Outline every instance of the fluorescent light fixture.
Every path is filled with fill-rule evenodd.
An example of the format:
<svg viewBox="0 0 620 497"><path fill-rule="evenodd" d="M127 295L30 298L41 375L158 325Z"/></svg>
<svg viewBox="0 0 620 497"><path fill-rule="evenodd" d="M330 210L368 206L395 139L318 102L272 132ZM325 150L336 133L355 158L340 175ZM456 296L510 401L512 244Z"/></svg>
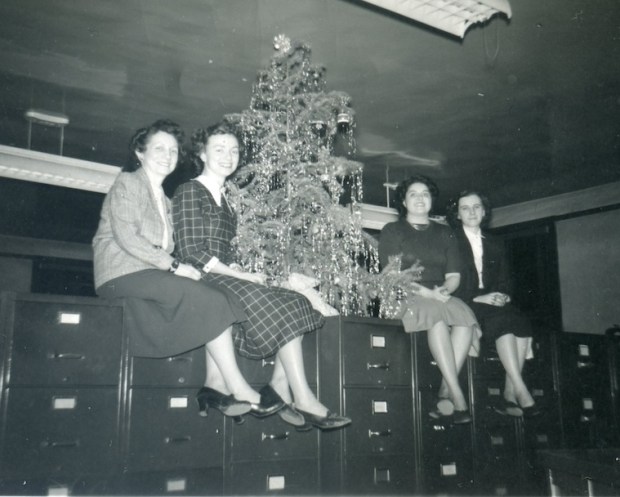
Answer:
<svg viewBox="0 0 620 497"><path fill-rule="evenodd" d="M368 3L393 12L459 37L463 38L468 28L475 24L484 22L498 14L505 14L509 19L512 14L508 0L362 0Z"/></svg>

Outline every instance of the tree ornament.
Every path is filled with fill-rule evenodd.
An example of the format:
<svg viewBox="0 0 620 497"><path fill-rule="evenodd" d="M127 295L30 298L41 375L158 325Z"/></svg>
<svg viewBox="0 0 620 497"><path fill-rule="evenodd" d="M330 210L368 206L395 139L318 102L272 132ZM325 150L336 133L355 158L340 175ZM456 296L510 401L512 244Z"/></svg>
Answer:
<svg viewBox="0 0 620 497"><path fill-rule="evenodd" d="M288 52L291 48L291 41L285 34L280 34L274 37L273 45L276 51L283 53Z"/></svg>

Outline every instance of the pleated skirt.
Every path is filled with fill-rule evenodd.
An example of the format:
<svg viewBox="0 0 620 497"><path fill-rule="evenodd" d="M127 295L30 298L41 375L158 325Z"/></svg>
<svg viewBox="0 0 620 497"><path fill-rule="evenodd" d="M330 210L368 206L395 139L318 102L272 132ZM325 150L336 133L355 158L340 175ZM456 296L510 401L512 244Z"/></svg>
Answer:
<svg viewBox="0 0 620 497"><path fill-rule="evenodd" d="M416 332L428 330L441 320L449 326L472 326L477 325L477 320L472 310L461 300L455 297L451 297L448 301L444 303L437 300L423 297L416 295L412 302L408 302L403 314L401 318L406 332Z"/></svg>

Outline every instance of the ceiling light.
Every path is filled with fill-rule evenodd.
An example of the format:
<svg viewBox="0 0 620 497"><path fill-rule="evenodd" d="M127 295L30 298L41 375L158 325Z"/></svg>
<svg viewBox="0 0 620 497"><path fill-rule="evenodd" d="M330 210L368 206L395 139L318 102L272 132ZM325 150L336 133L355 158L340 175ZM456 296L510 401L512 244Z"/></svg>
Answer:
<svg viewBox="0 0 620 497"><path fill-rule="evenodd" d="M511 18L511 8L508 0L362 0L369 3L454 35L463 38L468 28L477 23L484 22L498 14L505 14L507 18Z"/></svg>

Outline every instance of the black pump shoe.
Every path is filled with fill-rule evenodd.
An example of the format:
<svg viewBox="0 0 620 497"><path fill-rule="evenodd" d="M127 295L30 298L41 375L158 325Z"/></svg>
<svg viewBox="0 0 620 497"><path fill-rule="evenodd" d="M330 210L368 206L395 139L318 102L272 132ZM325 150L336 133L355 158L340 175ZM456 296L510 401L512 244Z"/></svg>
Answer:
<svg viewBox="0 0 620 497"><path fill-rule="evenodd" d="M529 418L541 415L542 411L536 403L532 405L527 407L520 407L523 413L523 417Z"/></svg>
<svg viewBox="0 0 620 497"><path fill-rule="evenodd" d="M469 412L468 410L459 410L455 409L453 415L453 424L467 424L472 422L472 417Z"/></svg>
<svg viewBox="0 0 620 497"><path fill-rule="evenodd" d="M207 416L209 408L213 408L218 410L226 416L235 417L236 419L240 416L249 412L252 408L252 404L246 401L239 401L232 395L226 395L214 389L207 387L202 387L198 392L196 398L199 408L201 416Z"/></svg>
<svg viewBox="0 0 620 497"><path fill-rule="evenodd" d="M352 423L352 420L347 417L338 415L329 411L328 411L326 416L320 416L298 409L296 410L305 418L305 425L298 428L301 431L305 431L304 427L306 430L308 426L313 426L322 430L330 430L342 428Z"/></svg>
<svg viewBox="0 0 620 497"><path fill-rule="evenodd" d="M251 404L251 408L250 413L259 418L263 418L274 414L284 408L286 404L284 402L277 392L268 384L259 390L260 396L260 404Z"/></svg>

